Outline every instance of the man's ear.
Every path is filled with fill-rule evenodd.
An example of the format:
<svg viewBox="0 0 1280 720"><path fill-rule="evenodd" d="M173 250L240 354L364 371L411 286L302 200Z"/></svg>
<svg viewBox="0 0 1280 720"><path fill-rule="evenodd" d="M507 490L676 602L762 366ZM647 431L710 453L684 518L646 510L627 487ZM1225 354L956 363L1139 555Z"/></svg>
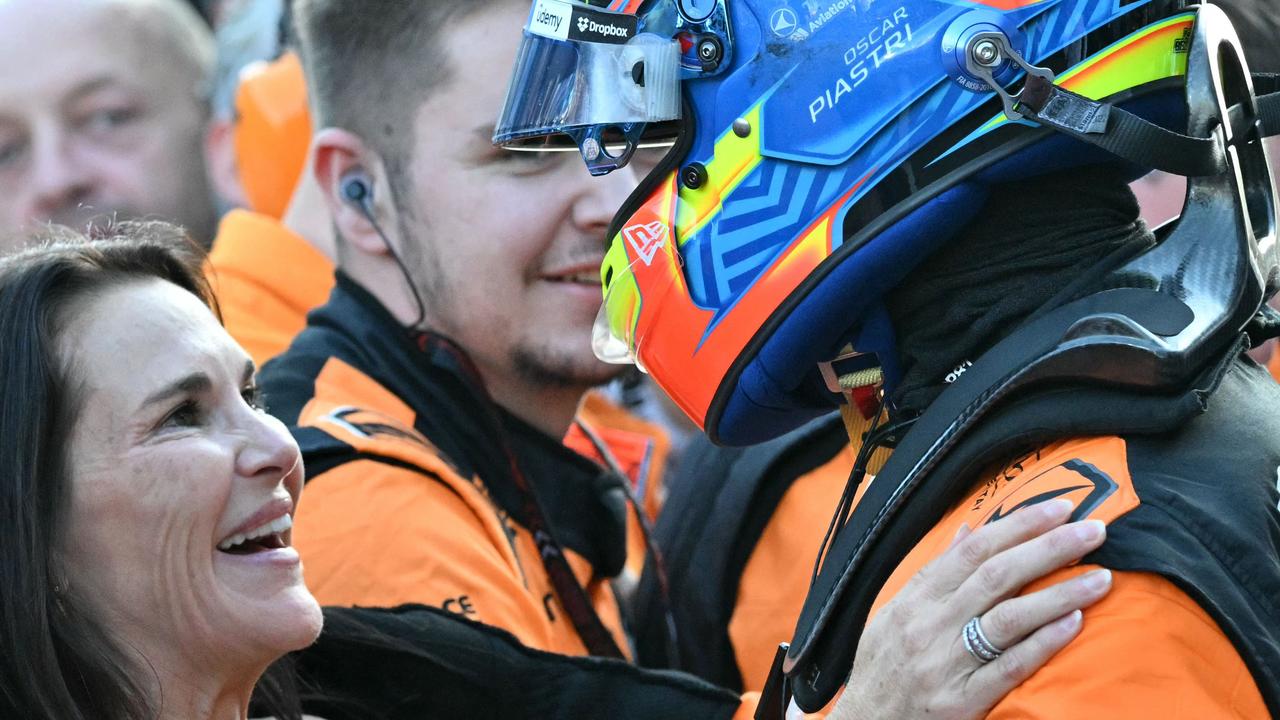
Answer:
<svg viewBox="0 0 1280 720"><path fill-rule="evenodd" d="M234 123L228 119L214 117L206 130L204 141L204 151L207 171L214 190L219 199L234 207L245 207L249 205L247 195L241 182L234 143Z"/></svg>
<svg viewBox="0 0 1280 720"><path fill-rule="evenodd" d="M370 220L369 214L373 215L381 227L390 232L396 225L380 214L380 209L387 204L375 200L377 193L375 189L385 191L385 183L378 183L380 163L359 137L348 131L336 128L325 128L316 133L313 140L314 163L313 170L317 184L320 188L340 239L359 252L372 255L388 255L391 251ZM349 179L361 176L369 193L363 200L349 196Z"/></svg>

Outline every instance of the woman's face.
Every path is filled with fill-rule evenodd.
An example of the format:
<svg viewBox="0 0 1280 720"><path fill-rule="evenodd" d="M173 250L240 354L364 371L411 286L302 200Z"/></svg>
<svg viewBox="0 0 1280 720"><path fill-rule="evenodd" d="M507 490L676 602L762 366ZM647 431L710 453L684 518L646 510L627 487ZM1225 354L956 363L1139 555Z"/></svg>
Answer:
<svg viewBox="0 0 1280 720"><path fill-rule="evenodd" d="M298 554L291 546L289 528L303 480L299 449L283 425L255 406L253 368L249 358L194 295L161 280L137 280L76 301L69 310L59 350L82 404L71 434L68 464L72 500L62 553L69 592L92 603L123 643L137 647L158 670L163 661L211 672L218 663L248 670L312 642L322 624L318 604L304 586Z"/></svg>

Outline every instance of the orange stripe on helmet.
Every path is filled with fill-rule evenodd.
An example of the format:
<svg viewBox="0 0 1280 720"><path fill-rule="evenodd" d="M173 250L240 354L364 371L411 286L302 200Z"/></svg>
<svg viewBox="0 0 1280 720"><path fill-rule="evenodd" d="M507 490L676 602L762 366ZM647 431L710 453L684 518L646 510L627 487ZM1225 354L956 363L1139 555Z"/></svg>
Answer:
<svg viewBox="0 0 1280 720"><path fill-rule="evenodd" d="M637 328L639 361L661 384L666 393L700 426L704 426L708 409L726 374L770 314L832 253L839 212L873 173L874 168L837 199L781 252L776 260L727 312L712 331L707 332L715 313L695 305L683 274L683 264L673 243L668 243L649 266L633 261L633 271L643 297ZM632 218L633 223L664 222L670 227L674 219L667 195L675 192L674 174ZM656 211L665 204L665 217Z"/></svg>

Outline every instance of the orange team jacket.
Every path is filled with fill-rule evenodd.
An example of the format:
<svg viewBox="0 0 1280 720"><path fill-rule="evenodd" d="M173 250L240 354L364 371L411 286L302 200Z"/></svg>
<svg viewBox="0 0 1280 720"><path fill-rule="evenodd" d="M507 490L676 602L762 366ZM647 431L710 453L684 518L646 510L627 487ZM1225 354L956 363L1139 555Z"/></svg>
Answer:
<svg viewBox="0 0 1280 720"><path fill-rule="evenodd" d="M415 602L437 606L477 621L506 629L527 646L565 654L585 654L586 650L572 625L564 619L530 533L494 504L485 485L478 478L461 476L425 438L417 437L396 403L367 403L353 414L320 392L300 420L300 428L317 428L352 446L359 455L376 455L380 460L356 460L319 474L310 481L295 518L294 541L304 560L307 584L324 605L389 607ZM606 578L595 576L589 562L580 554L568 548L565 554L580 584L586 589L603 622L614 634L620 647L626 648L618 606ZM350 371L335 363L320 380L324 386ZM366 430L374 425L384 426L381 435Z"/></svg>
<svg viewBox="0 0 1280 720"><path fill-rule="evenodd" d="M1224 719L1265 719L1268 715L1261 693L1235 647L1202 607L1161 575L1115 571L1111 593L1084 612L1083 632L1031 678L1007 695L987 716L990 720L1039 719L1157 717L1161 720ZM978 529L1000 511L1033 498L1056 495L1082 502L1090 489L1071 465L1072 460L1084 460L1116 481L1117 489L1088 516L1109 523L1137 506L1140 501L1130 479L1124 440L1115 436L1061 441L985 474L978 486L916 545L878 594L876 612L922 567L946 550L962 523ZM1024 589L1025 594L1098 567L1082 564L1053 573Z"/></svg>
<svg viewBox="0 0 1280 720"><path fill-rule="evenodd" d="M530 647L566 654L582 654L587 650L560 604L526 523L522 498L511 477L501 438L505 433L580 583L624 651L628 646L610 579L624 568L627 549L627 508L613 484L609 492L599 493L603 467L502 412L500 426L485 411L485 396L468 373L459 369L458 349L442 339L414 339L362 288L341 274L330 301L310 315L310 324L285 353L264 367L260 381L270 410L290 426L303 451L309 479L295 520L294 541L303 557L308 585L323 604L389 606L413 602L433 605L509 631ZM620 465L655 455L650 451L620 454Z"/></svg>
<svg viewBox="0 0 1280 720"><path fill-rule="evenodd" d="M838 503L855 460L853 447L846 443L835 456L814 470L797 477L774 510L743 569L733 610L727 630L745 691L762 691L779 643L790 641L806 597L824 532Z"/></svg>
<svg viewBox="0 0 1280 720"><path fill-rule="evenodd" d="M417 446L383 430L383 437L372 436L355 445L361 452L390 453L443 479L447 487L422 483L416 473L382 463L359 462L328 471L308 485L305 508L300 508L294 538L306 561L308 585L324 605L391 606L409 602L424 602L509 631L530 647L568 654L583 654L585 650L573 629L550 606L555 603L548 577L543 576L531 535L493 503L479 478L463 479L425 438L417 437ZM622 411L594 393L584 421L611 419L615 425L594 425L632 483L652 489L644 497L656 497L665 442L659 431L638 420L626 430L617 429ZM599 612L624 648L628 647L614 596L604 578L593 577L590 563L569 548L567 556L580 582L588 588ZM642 566L646 546L631 505L627 531L628 568ZM384 541L388 547L400 546L400 552L385 551L367 568L357 568L344 561L348 554ZM355 528L347 511L358 504L363 519L382 518L392 525L386 532L371 531L361 520ZM403 423L405 407L388 396L374 411L395 413ZM600 453L580 431L570 433L568 444L580 443L593 459ZM335 409L318 394L301 423L306 426L321 408ZM333 365L316 388L327 387L332 376L346 374L341 365ZM335 432L331 415L321 414L316 424ZM431 512L406 516L405 507L431 508ZM420 537L423 547L406 546L403 538ZM331 542L343 545L341 554L333 553ZM359 537L354 543L342 539L348 532ZM436 557L425 564L419 550Z"/></svg>
<svg viewBox="0 0 1280 720"><path fill-rule="evenodd" d="M1104 600L1086 611L1082 634L1048 664L996 706L987 718L1158 718L1166 720L1201 718L1267 719L1268 714L1256 684L1236 649L1201 607L1169 581L1154 574L1115 572L1113 590ZM848 448L816 470L796 479L781 501L745 567L729 632L747 690L758 690L767 674L771 650L791 636L813 571L810 562L795 562L796 557L814 558L853 461ZM1076 486L1066 497L1085 498L1079 476L1064 467L1071 459L1084 458L1119 482L1119 489L1090 516L1110 523L1140 502L1128 478L1124 440L1111 437L1058 442L983 477L976 490L944 518L915 548L882 589L873 611L881 608L922 567L945 550L963 523L978 528L996 512L1038 495ZM1026 594L1098 566L1078 565L1055 573L1023 589ZM1143 662L1113 662L1117 658L1132 658L1136 648L1143 648Z"/></svg>
<svg viewBox="0 0 1280 720"><path fill-rule="evenodd" d="M565 654L582 655L587 650L560 607L530 532L494 500L481 478L462 474L434 445L413 428L414 415L407 405L346 364L334 359L316 380L316 394L298 419L298 429L316 429L353 449L350 461L314 474L309 481L295 517L294 542L303 558L307 584L324 605L391 607L414 602L433 605L508 631L529 647ZM607 579L596 574L587 558L566 544L566 559L621 648L626 648L619 609Z"/></svg>
<svg viewBox="0 0 1280 720"><path fill-rule="evenodd" d="M606 467L613 466L630 482L636 505L630 505L627 539L627 561L624 573L625 582L630 585L638 582L647 554L645 527L656 522L663 500L666 461L670 451L670 440L662 428L638 418L612 402L600 392L592 391L585 397L576 421L563 439L566 446Z"/></svg>
<svg viewBox="0 0 1280 720"><path fill-rule="evenodd" d="M1269 717L1258 687L1234 646L1201 606L1165 578L1153 574L1116 571L1112 592L1085 612L1082 633L1033 676L1003 699L987 717L992 720L1023 718L1157 718L1164 720L1215 718L1263 719ZM918 543L882 589L872 613L889 600L917 570L945 551L963 523L976 528L1023 502L1056 495L1083 503L1094 486L1082 479L1080 460L1115 481L1118 488L1088 515L1110 523L1138 506L1141 501L1130 480L1126 443L1118 436L1059 441L987 473L973 491ZM1024 594L1098 567L1082 564L1053 573L1023 590Z"/></svg>
<svg viewBox="0 0 1280 720"><path fill-rule="evenodd" d="M330 260L274 217L245 210L233 210L224 215L205 269L216 296L225 326L234 339L244 347L259 366L286 349L290 341L304 328L306 313L323 303L332 289L334 268Z"/></svg>

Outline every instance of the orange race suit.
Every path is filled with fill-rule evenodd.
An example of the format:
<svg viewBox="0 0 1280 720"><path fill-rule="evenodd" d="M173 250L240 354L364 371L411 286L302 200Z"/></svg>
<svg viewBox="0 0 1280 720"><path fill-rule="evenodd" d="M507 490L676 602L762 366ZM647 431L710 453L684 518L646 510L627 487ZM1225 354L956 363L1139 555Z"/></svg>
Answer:
<svg viewBox="0 0 1280 720"><path fill-rule="evenodd" d="M259 380L270 411L289 425L301 447L309 479L294 522L293 540L305 561L307 584L324 605L392 607L415 602L510 633L521 647L511 645L505 633L474 637L475 625L439 631L440 616L405 608L405 633L441 643L413 651L457 658L458 667L494 665L494 653L537 669L548 663L590 685L595 666L558 659L539 650L573 657L600 653L601 643L570 609L544 554L549 548L530 528L551 533L595 619L622 656L630 651L611 581L626 563L628 510L620 476L511 416L490 400L464 354L444 337L404 330L368 292L339 272L331 300L309 316L308 325L285 353L266 365ZM639 693L686 693L691 679L662 680L629 667L620 674ZM718 690L709 695L726 716L747 717L754 705ZM617 671L601 665L601 688L617 682ZM451 644L459 637L472 637L470 650ZM494 703L501 694L495 688L487 702Z"/></svg>
<svg viewBox="0 0 1280 720"><path fill-rule="evenodd" d="M1082 634L994 708L988 718L1159 718L1166 720L1229 718L1256 720L1273 717L1280 706L1280 518L1277 474L1280 467L1280 390L1266 371L1242 355L1247 344L1241 339L1177 393L1144 394L1087 386L1041 390L1012 401L981 421L938 462L932 484L915 491L914 510L883 536L899 544L920 537L882 586L861 591L873 600L872 615L921 567L946 549L963 523L975 529L1035 503L1062 496L1076 502L1075 519L1096 518L1108 522L1108 541L1076 566L1049 575L1024 590L1028 592L1101 566L1114 572L1113 589L1102 601L1085 610ZM929 446L931 436L920 435L908 451L900 444L885 471L862 488L849 527L861 538L865 523L900 486L890 466L911 467L916 448ZM810 633L816 608L831 607L833 575L819 579L797 625L796 642L821 655L821 641ZM856 614L827 620L834 648ZM842 549L835 545L825 562L848 568ZM802 669L799 677L821 682L817 675ZM846 592L860 592L855 573ZM864 562L893 562L882 554ZM781 576L799 580L798 570Z"/></svg>
<svg viewBox="0 0 1280 720"><path fill-rule="evenodd" d="M878 610L922 566L945 550L963 522L975 528L1027 505L1066 496L1080 505L1079 517L1100 518L1110 525L1109 543L1081 564L1035 582L1027 592L1102 565L1114 570L1113 592L1086 612L1082 636L992 710L990 718L1266 718L1277 687L1277 623L1274 601L1280 591L1280 523L1276 519L1280 393L1265 372L1248 360L1228 357L1185 394L1174 399L1088 400L1088 396L1068 394L1075 411L1050 403L1039 413L1060 416L1097 414L1132 424L1135 433L1035 442L978 471L971 490L921 540L884 585L873 607ZM681 631L679 660L686 669L725 687L760 690L768 671L768 650L791 638L813 571L813 561L854 459L840 418L832 415L768 443L750 448L701 448L671 481L671 506L657 527L659 545L667 552L672 599ZM643 660L660 663L660 638L642 633L637 642ZM645 601L656 592L649 573L640 587L639 627L653 623ZM1010 437L1029 430L1012 426Z"/></svg>
<svg viewBox="0 0 1280 720"><path fill-rule="evenodd" d="M744 448L715 446L703 436L691 441L677 470L668 479L669 497L654 533L664 557L672 611L678 630L676 656L670 659L662 623L664 607L661 584L652 566L646 567L636 599L636 646L641 664L654 667L677 667L718 685L742 691L762 691L779 644L789 641L805 598L823 535L854 463L854 453L840 415L832 414L769 442Z"/></svg>

